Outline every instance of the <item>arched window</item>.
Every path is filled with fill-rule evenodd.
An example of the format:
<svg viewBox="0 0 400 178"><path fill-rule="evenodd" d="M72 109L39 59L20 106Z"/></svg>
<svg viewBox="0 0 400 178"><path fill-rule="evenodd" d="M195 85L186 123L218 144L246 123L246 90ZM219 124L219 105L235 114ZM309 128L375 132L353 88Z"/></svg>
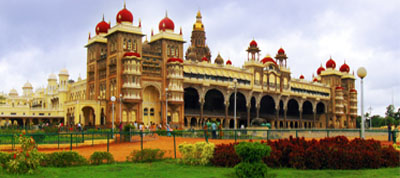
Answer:
<svg viewBox="0 0 400 178"><path fill-rule="evenodd" d="M123 42L123 49L126 49L126 39L124 39Z"/></svg>
<svg viewBox="0 0 400 178"><path fill-rule="evenodd" d="M148 114L148 108L144 108L144 116L147 116Z"/></svg>
<svg viewBox="0 0 400 178"><path fill-rule="evenodd" d="M132 44L131 40L128 40L128 50L131 50L132 48Z"/></svg>
<svg viewBox="0 0 400 178"><path fill-rule="evenodd" d="M151 108L150 111L150 116L154 116L154 108Z"/></svg>

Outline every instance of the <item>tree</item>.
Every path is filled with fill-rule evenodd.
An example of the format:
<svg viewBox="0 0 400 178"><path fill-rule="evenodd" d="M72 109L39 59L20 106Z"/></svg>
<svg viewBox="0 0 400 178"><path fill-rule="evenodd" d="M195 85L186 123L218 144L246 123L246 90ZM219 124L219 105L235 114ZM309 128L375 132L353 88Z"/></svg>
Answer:
<svg viewBox="0 0 400 178"><path fill-rule="evenodd" d="M386 114L385 112L386 117L390 117L395 118L395 109L394 105L390 105L385 109L387 109Z"/></svg>

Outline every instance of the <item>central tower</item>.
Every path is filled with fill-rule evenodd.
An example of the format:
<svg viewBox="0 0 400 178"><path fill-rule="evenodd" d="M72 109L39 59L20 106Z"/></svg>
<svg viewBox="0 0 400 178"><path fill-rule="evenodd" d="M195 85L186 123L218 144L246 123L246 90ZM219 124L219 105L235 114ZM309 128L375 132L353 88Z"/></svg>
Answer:
<svg viewBox="0 0 400 178"><path fill-rule="evenodd" d="M185 56L187 60L190 60L200 62L202 61L202 58L207 57L209 63L211 58L211 53L207 45L206 44L206 38L205 33L204 26L202 22L202 17L200 11L198 11L196 17L196 21L193 25L193 29L191 37L191 45L186 52Z"/></svg>

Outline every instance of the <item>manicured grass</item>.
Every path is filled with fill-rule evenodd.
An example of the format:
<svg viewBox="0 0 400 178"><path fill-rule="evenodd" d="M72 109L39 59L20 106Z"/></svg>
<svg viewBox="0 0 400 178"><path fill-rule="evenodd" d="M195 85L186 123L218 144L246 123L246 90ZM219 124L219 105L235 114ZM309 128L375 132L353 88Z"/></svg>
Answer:
<svg viewBox="0 0 400 178"><path fill-rule="evenodd" d="M135 164L131 163L120 163L108 165L59 168L40 168L36 174L32 175L7 175L4 170L0 170L0 177L69 177L93 177L97 178L120 177L131 177L180 178L194 177L195 178L213 178L228 177L232 178L236 177L233 168L220 168L209 166L191 166L176 164L176 160L165 160L165 161L149 163L139 163ZM297 178L306 177L316 177L321 178L325 177L329 178L336 177L361 177L365 178L370 177L383 177L388 178L395 177L399 177L400 173L400 168L384 168L380 169L356 170L306 170L284 169L269 169L269 177L293 177Z"/></svg>

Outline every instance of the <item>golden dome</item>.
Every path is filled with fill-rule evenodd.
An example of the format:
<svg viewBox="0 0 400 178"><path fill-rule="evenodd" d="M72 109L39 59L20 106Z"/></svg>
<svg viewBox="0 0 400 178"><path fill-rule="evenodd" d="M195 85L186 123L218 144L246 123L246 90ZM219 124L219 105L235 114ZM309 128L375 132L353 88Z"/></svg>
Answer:
<svg viewBox="0 0 400 178"><path fill-rule="evenodd" d="M193 26L193 30L202 31L204 31L204 26L202 22L202 17L200 11L198 11L196 17L196 21L194 25Z"/></svg>

